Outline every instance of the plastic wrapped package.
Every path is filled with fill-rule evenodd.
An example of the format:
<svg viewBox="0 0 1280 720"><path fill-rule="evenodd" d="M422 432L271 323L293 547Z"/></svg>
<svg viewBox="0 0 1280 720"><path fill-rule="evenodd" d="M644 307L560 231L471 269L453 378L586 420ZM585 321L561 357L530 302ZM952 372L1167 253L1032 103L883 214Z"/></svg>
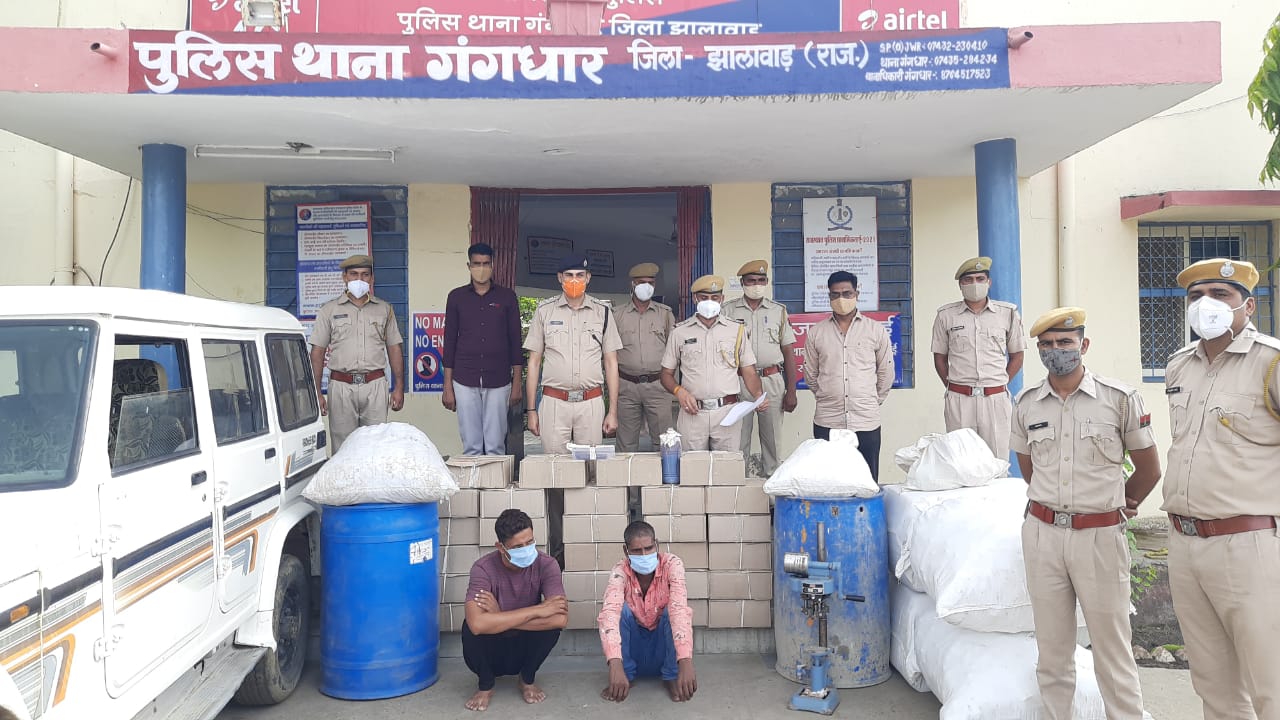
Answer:
<svg viewBox="0 0 1280 720"><path fill-rule="evenodd" d="M386 423L359 428L351 434L343 444L340 451L326 462L304 492L306 498L317 504L339 506L371 503L402 504L437 502L448 498L458 491L458 486L436 447L425 434L411 425L403 423Z"/></svg>
<svg viewBox="0 0 1280 720"><path fill-rule="evenodd" d="M1006 477L1009 467L1009 460L995 457L988 446L972 429L963 428L933 439L922 449L920 458L911 465L904 484L912 490L937 491L984 485L997 478Z"/></svg>
<svg viewBox="0 0 1280 720"><path fill-rule="evenodd" d="M832 430L830 441L815 439L805 441L791 454L764 484L764 491L771 496L816 498L825 497L872 497L880 491L865 460L859 452L855 433L847 430Z"/></svg>

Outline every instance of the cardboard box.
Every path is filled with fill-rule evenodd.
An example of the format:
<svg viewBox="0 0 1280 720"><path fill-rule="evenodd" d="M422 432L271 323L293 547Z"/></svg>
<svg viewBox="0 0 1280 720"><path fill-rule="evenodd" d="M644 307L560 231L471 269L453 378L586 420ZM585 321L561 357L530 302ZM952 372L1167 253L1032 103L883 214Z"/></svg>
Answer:
<svg viewBox="0 0 1280 720"><path fill-rule="evenodd" d="M565 516L574 515L624 515L628 513L628 496L626 488L616 487L587 487L583 488L568 489L564 490L564 512Z"/></svg>
<svg viewBox="0 0 1280 720"><path fill-rule="evenodd" d="M609 545L616 545L620 553L623 546L623 534L629 523L629 516L621 514L619 515L567 515L563 517L561 534L563 543L597 543Z"/></svg>
<svg viewBox="0 0 1280 720"><path fill-rule="evenodd" d="M771 600L773 595L773 573L766 571L710 571L708 575L709 600Z"/></svg>
<svg viewBox="0 0 1280 720"><path fill-rule="evenodd" d="M616 563L624 558L622 544L570 543L564 545L565 570L573 572L594 571L610 571Z"/></svg>
<svg viewBox="0 0 1280 720"><path fill-rule="evenodd" d="M454 545L440 547L440 565L445 575L469 575L473 564L487 551L476 545Z"/></svg>
<svg viewBox="0 0 1280 720"><path fill-rule="evenodd" d="M546 518L546 503L545 494L542 490L520 489L505 489L503 490L480 490L480 517L487 519L496 519L505 509L514 508L522 510L532 518Z"/></svg>
<svg viewBox="0 0 1280 720"><path fill-rule="evenodd" d="M707 527L708 541L718 543L728 543L732 542L753 543L759 542L764 543L772 541L771 517L767 515L707 515Z"/></svg>
<svg viewBox="0 0 1280 720"><path fill-rule="evenodd" d="M661 485L661 462L659 453L652 452L648 453L624 453L616 455L610 459L596 461L595 484L602 487L650 486Z"/></svg>
<svg viewBox="0 0 1280 720"><path fill-rule="evenodd" d="M439 540L441 545L478 545L482 543L481 518L440 518ZM487 523L490 533L484 539L492 535L492 523Z"/></svg>
<svg viewBox="0 0 1280 720"><path fill-rule="evenodd" d="M702 570L686 570L686 579L687 597L691 600L704 600L709 598L709 590L708 571Z"/></svg>
<svg viewBox="0 0 1280 720"><path fill-rule="evenodd" d="M529 489L560 488L586 488L588 475L587 461L573 459L570 455L555 455L542 454L525 456L520 465L519 487Z"/></svg>
<svg viewBox="0 0 1280 720"><path fill-rule="evenodd" d="M705 493L703 488L697 487L669 486L645 487L641 489L641 506L643 515L705 515Z"/></svg>
<svg viewBox="0 0 1280 720"><path fill-rule="evenodd" d="M692 611L693 619L693 625L696 627L706 627L708 620L708 600L704 599L690 600L688 603Z"/></svg>
<svg viewBox="0 0 1280 720"><path fill-rule="evenodd" d="M607 571L568 571L561 573L567 599L571 602L593 600L599 602L603 597L612 573Z"/></svg>
<svg viewBox="0 0 1280 720"><path fill-rule="evenodd" d="M772 569L772 543L710 543L708 547L709 551L709 568L713 570L748 570L767 571Z"/></svg>
<svg viewBox="0 0 1280 720"><path fill-rule="evenodd" d="M662 542L660 546L660 552L673 554L681 558L687 570L707 570L709 566L708 544L699 542L686 543Z"/></svg>
<svg viewBox="0 0 1280 720"><path fill-rule="evenodd" d="M706 498L706 511L708 515L737 514L769 514L771 505L770 498L763 492L763 482L759 480L751 480L741 486L722 486L705 488Z"/></svg>
<svg viewBox="0 0 1280 720"><path fill-rule="evenodd" d="M465 574L446 574L441 576L441 602L448 604L464 604L466 600L466 593L470 579L469 573Z"/></svg>
<svg viewBox="0 0 1280 720"><path fill-rule="evenodd" d="M465 606L460 604L450 604L442 603L439 607L439 619L440 631L445 632L460 632L465 618Z"/></svg>
<svg viewBox="0 0 1280 720"><path fill-rule="evenodd" d="M449 498L438 504L439 517L466 518L475 518L480 516L479 507L479 490L471 489L462 489Z"/></svg>
<svg viewBox="0 0 1280 720"><path fill-rule="evenodd" d="M568 622L567 629L588 629L593 630L597 629L598 616L602 607L602 602L598 600L591 601L568 601Z"/></svg>
<svg viewBox="0 0 1280 720"><path fill-rule="evenodd" d="M645 515L644 520L654 527L658 540L678 543L691 542L701 543L707 541L707 534L706 515Z"/></svg>
<svg viewBox="0 0 1280 720"><path fill-rule="evenodd" d="M741 452L708 451L688 451L681 454L681 466L680 485L685 486L740 486L746 484L746 466Z"/></svg>
<svg viewBox="0 0 1280 720"><path fill-rule="evenodd" d="M513 479L515 460L514 455L485 455L483 456L451 456L445 463L461 489L501 489L509 486Z"/></svg>
<svg viewBox="0 0 1280 720"><path fill-rule="evenodd" d="M768 628L772 626L771 605L770 601L740 600L708 600L708 628Z"/></svg>

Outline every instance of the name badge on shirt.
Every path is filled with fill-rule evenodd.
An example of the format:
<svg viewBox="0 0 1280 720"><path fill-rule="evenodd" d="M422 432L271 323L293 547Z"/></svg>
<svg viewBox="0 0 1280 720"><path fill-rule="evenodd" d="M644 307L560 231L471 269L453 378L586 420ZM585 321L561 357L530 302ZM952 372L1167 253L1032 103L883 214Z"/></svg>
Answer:
<svg viewBox="0 0 1280 720"><path fill-rule="evenodd" d="M344 313L342 314L337 314L333 316L333 319L343 319L348 317L348 314Z"/></svg>
<svg viewBox="0 0 1280 720"><path fill-rule="evenodd" d="M556 320L551 320L550 322L549 320L549 325L555 326L558 325L564 325L564 321Z"/></svg>
<svg viewBox="0 0 1280 720"><path fill-rule="evenodd" d="M1164 391L1166 395L1176 394L1182 392L1181 386L1175 386L1177 387L1168 388Z"/></svg>
<svg viewBox="0 0 1280 720"><path fill-rule="evenodd" d="M689 344L694 344L697 342L697 338L689 338L684 341L684 344L688 345Z"/></svg>
<svg viewBox="0 0 1280 720"><path fill-rule="evenodd" d="M956 331L965 329L965 325L960 325L962 326L957 326L950 328L950 331Z"/></svg>
<svg viewBox="0 0 1280 720"><path fill-rule="evenodd" d="M1028 426L1028 430L1032 430L1032 431L1040 429L1047 428L1049 424L1047 421L1036 423Z"/></svg>

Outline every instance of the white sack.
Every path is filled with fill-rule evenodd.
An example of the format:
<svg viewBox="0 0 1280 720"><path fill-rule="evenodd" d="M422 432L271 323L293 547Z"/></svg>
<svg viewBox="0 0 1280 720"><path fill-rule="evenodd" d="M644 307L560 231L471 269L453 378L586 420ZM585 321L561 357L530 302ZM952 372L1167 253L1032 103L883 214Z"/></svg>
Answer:
<svg viewBox="0 0 1280 720"><path fill-rule="evenodd" d="M895 583L891 590L891 664L909 685L919 692L929 692L930 688L924 678L917 656L916 626L920 618L937 619L932 600L923 593L913 591L901 583Z"/></svg>
<svg viewBox="0 0 1280 720"><path fill-rule="evenodd" d="M910 489L934 491L985 485L994 479L1006 476L1010 465L1007 459L995 457L988 446L971 428L961 428L934 440L923 449L921 457L909 468L905 484Z"/></svg>
<svg viewBox="0 0 1280 720"><path fill-rule="evenodd" d="M405 504L437 502L446 499L458 491L458 486L437 449L427 436L412 425L395 422L357 428L344 442L339 452L325 463L303 493L306 498L318 504L340 506L370 503Z"/></svg>
<svg viewBox="0 0 1280 720"><path fill-rule="evenodd" d="M936 439L943 436L938 433L929 433L922 436L913 444L899 449L895 454L895 463L904 473L909 472L922 456L924 449Z"/></svg>
<svg viewBox="0 0 1280 720"><path fill-rule="evenodd" d="M855 433L850 430L832 430L830 441L815 439L805 441L790 455L764 484L764 492L772 496L817 498L822 497L872 497L881 490L872 477L869 466L859 452Z"/></svg>

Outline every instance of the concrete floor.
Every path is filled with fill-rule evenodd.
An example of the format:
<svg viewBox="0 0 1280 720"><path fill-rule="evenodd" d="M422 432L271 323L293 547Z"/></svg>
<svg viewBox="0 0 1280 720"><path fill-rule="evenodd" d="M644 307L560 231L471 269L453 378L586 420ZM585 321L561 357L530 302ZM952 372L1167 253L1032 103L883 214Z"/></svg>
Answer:
<svg viewBox="0 0 1280 720"><path fill-rule="evenodd" d="M532 707L522 704L513 678L501 679L487 715L535 720L669 717L675 709L657 680L643 680L621 707L604 701L598 696L606 678L597 657L553 657L539 676L539 685L549 694L546 702ZM382 701L348 702L326 697L318 692L319 668L315 662L309 666L303 684L287 702L271 708L227 708L217 720L392 720L430 718L462 718L471 715L461 706L475 689L474 678L458 658L441 659L439 681L432 687L414 695ZM723 654L697 657L699 690L694 700L679 708L682 718L798 718L797 714L786 710L786 699L799 687L775 673L771 656ZM915 692L896 675L891 680L873 688L843 691L837 717L909 720L936 717L940 706L932 694ZM1147 706L1155 720L1189 720L1202 716L1186 671L1140 669Z"/></svg>

